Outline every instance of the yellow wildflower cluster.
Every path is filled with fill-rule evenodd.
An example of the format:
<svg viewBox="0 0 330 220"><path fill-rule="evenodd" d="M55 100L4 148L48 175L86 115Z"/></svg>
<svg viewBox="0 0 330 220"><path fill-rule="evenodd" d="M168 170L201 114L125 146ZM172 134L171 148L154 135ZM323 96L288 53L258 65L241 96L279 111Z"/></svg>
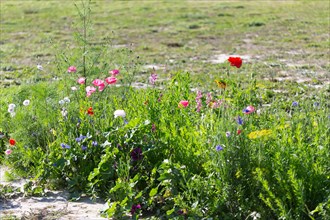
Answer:
<svg viewBox="0 0 330 220"><path fill-rule="evenodd" d="M270 136L272 134L272 130L269 130L265 129L263 130L255 131L248 134L248 138L251 139L255 139L257 138Z"/></svg>

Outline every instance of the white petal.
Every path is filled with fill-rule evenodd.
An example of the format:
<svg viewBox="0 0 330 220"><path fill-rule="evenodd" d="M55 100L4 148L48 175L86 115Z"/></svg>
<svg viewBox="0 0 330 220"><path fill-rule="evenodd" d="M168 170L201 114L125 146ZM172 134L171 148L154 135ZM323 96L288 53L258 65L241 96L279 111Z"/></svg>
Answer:
<svg viewBox="0 0 330 220"><path fill-rule="evenodd" d="M30 100L24 100L23 103L24 106L28 106L30 104Z"/></svg>
<svg viewBox="0 0 330 220"><path fill-rule="evenodd" d="M16 105L12 103L8 105L8 108L10 108L14 109L16 106Z"/></svg>
<svg viewBox="0 0 330 220"><path fill-rule="evenodd" d="M126 117L126 114L124 110L116 110L114 113L115 118L120 117L124 117L122 118Z"/></svg>

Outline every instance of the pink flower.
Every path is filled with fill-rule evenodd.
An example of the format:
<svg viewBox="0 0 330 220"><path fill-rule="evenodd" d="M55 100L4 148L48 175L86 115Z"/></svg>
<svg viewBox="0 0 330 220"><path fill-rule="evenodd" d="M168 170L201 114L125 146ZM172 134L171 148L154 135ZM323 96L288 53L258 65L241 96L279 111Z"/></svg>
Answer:
<svg viewBox="0 0 330 220"><path fill-rule="evenodd" d="M99 90L99 91L103 91L103 90L105 87L104 81L99 79L95 79L92 83L93 85L98 86Z"/></svg>
<svg viewBox="0 0 330 220"><path fill-rule="evenodd" d="M178 105L179 108L183 108L181 107L185 108L189 105L189 101L183 100L181 100Z"/></svg>
<svg viewBox="0 0 330 220"><path fill-rule="evenodd" d="M100 85L104 84L103 80L97 79L96 79L91 83L96 86L100 86Z"/></svg>
<svg viewBox="0 0 330 220"><path fill-rule="evenodd" d="M117 80L117 78L116 78L112 76L113 77L109 77L104 80L109 84L115 84Z"/></svg>
<svg viewBox="0 0 330 220"><path fill-rule="evenodd" d="M198 90L197 93L197 95L195 99L197 104L196 109L197 112L200 112L202 105L202 96L203 98L202 92Z"/></svg>
<svg viewBox="0 0 330 220"><path fill-rule="evenodd" d="M216 100L218 101L214 101L210 103L210 107L214 109L219 108L222 103L222 100Z"/></svg>
<svg viewBox="0 0 330 220"><path fill-rule="evenodd" d="M210 91L208 94L207 92L206 104L209 105L212 101L213 97L212 99L212 94Z"/></svg>
<svg viewBox="0 0 330 220"><path fill-rule="evenodd" d="M96 89L96 88L91 86L87 86L86 88L87 96L88 97L97 90Z"/></svg>
<svg viewBox="0 0 330 220"><path fill-rule="evenodd" d="M158 75L154 73L150 75L152 76L149 77L149 82L153 85L154 85L158 77Z"/></svg>
<svg viewBox="0 0 330 220"><path fill-rule="evenodd" d="M118 69L114 69L114 70L109 71L109 75L110 74L114 77L119 74L119 70Z"/></svg>
<svg viewBox="0 0 330 220"><path fill-rule="evenodd" d="M83 77L81 77L76 81L80 84L85 84L85 80L87 80Z"/></svg>
<svg viewBox="0 0 330 220"><path fill-rule="evenodd" d="M74 66L70 66L67 71L68 71L68 73L76 72L77 70L78 69Z"/></svg>
<svg viewBox="0 0 330 220"><path fill-rule="evenodd" d="M247 107L243 110L244 115L245 114L250 114L254 112L255 110L256 109L252 106L249 106Z"/></svg>
<svg viewBox="0 0 330 220"><path fill-rule="evenodd" d="M5 152L6 155L10 155L12 152L12 150L11 149L7 149Z"/></svg>

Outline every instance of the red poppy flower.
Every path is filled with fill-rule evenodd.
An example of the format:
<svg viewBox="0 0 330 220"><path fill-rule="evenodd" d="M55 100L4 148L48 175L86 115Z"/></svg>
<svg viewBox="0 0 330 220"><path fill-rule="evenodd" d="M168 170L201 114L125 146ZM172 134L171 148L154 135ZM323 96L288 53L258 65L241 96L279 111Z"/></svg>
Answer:
<svg viewBox="0 0 330 220"><path fill-rule="evenodd" d="M93 114L94 116L94 113L92 107L90 107L89 109L88 107L87 114L88 114L92 116Z"/></svg>
<svg viewBox="0 0 330 220"><path fill-rule="evenodd" d="M231 66L237 66L235 67L240 68L242 65L242 59L239 57L229 57L228 60L230 62Z"/></svg>
<svg viewBox="0 0 330 220"><path fill-rule="evenodd" d="M242 132L242 130L237 130L237 135L240 135Z"/></svg>
<svg viewBox="0 0 330 220"><path fill-rule="evenodd" d="M9 140L9 144L13 146L17 143L16 142L14 139L10 138Z"/></svg>

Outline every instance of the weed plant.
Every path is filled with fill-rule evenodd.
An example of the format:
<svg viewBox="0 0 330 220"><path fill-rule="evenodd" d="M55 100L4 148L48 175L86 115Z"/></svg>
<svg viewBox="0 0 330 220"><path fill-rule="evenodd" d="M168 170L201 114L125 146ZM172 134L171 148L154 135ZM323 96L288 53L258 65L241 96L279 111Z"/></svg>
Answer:
<svg viewBox="0 0 330 220"><path fill-rule="evenodd" d="M36 185L52 189L69 189L73 198L79 198L83 193L95 198L100 197L106 201L107 208L102 215L119 219L129 216L136 220L140 216L155 216L159 218L176 219L329 219L330 211L330 148L330 122L328 93L325 89L313 97L307 97L298 93L293 97L274 96L262 82L257 82L252 71L243 84L237 75L246 73L244 69L245 64L230 66L228 62L222 66L228 71L220 75L216 82L206 78L211 89L196 88L188 72L173 72L166 76L167 80L160 83L156 71L151 71L143 89L132 87L135 77L141 70L139 61L130 50L111 51L107 45L95 46L89 44L88 27L89 23L89 6L87 1L83 7L77 6L81 21L82 32L76 32L77 46L69 51L58 53L56 61L58 80L19 86L8 91L1 100L1 161L23 177L31 178ZM101 56L107 56L107 63Z"/></svg>

